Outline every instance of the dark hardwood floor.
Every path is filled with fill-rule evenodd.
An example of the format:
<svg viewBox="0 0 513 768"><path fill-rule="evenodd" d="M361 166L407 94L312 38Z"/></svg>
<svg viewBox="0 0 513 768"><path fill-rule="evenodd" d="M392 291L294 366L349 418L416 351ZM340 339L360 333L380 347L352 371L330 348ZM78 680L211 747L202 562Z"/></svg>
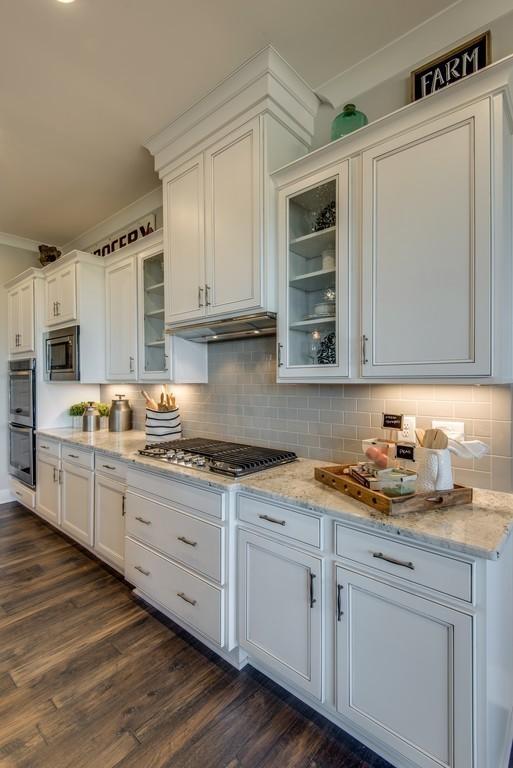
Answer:
<svg viewBox="0 0 513 768"><path fill-rule="evenodd" d="M13 505L0 507L0 766L25 768L164 768L387 768L385 762L250 667L238 673L170 622L163 623L134 599L128 586L89 556L24 509Z"/></svg>

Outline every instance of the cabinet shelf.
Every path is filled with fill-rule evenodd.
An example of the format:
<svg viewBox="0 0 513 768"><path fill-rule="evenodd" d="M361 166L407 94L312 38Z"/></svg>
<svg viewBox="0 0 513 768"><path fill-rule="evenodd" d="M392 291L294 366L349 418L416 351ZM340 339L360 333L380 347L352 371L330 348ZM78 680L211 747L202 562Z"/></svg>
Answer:
<svg viewBox="0 0 513 768"><path fill-rule="evenodd" d="M146 342L145 345L147 347L163 347L165 344L165 340L164 339L151 342Z"/></svg>
<svg viewBox="0 0 513 768"><path fill-rule="evenodd" d="M158 282L160 283L155 283L144 288L145 292L150 292L159 291L159 290L164 288L164 282Z"/></svg>
<svg viewBox="0 0 513 768"><path fill-rule="evenodd" d="M160 309L154 310L147 312L145 312L145 317L155 317L164 316L164 308Z"/></svg>
<svg viewBox="0 0 513 768"><path fill-rule="evenodd" d="M289 327L292 330L303 330L308 331L317 326L322 325L327 325L331 324L334 325L336 321L336 316L330 316L328 317L321 317L308 320L300 321L295 322L290 324Z"/></svg>
<svg viewBox="0 0 513 768"><path fill-rule="evenodd" d="M337 227L333 226L325 229L310 233L306 235L290 240L289 245L289 250L307 259L319 257L321 253L325 248L334 247Z"/></svg>
<svg viewBox="0 0 513 768"><path fill-rule="evenodd" d="M322 290L333 285L336 274L336 269L329 269L327 270L319 270L299 275L289 280L289 286L307 291L313 291Z"/></svg>

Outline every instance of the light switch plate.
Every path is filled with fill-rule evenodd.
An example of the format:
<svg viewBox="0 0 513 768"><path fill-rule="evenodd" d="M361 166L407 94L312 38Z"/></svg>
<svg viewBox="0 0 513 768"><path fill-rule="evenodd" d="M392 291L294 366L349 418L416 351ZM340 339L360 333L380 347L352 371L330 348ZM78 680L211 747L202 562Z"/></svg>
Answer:
<svg viewBox="0 0 513 768"><path fill-rule="evenodd" d="M465 440L465 433L464 422L460 421L444 420L432 420L432 429L442 429L447 435L449 437L456 440Z"/></svg>
<svg viewBox="0 0 513 768"><path fill-rule="evenodd" d="M416 417L409 415L403 415L403 429L397 433L398 435L398 441L412 442L416 441L415 431L416 425Z"/></svg>

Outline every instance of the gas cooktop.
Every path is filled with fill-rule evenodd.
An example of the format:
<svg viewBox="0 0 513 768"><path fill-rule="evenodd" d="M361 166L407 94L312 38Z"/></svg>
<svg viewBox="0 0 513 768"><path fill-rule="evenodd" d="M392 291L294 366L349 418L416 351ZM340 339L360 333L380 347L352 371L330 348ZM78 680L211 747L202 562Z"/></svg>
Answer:
<svg viewBox="0 0 513 768"><path fill-rule="evenodd" d="M146 445L144 449L139 450L139 454L157 459L171 464L238 477L254 473L296 460L297 456L294 452L246 445L202 438L187 438L173 441L156 443Z"/></svg>

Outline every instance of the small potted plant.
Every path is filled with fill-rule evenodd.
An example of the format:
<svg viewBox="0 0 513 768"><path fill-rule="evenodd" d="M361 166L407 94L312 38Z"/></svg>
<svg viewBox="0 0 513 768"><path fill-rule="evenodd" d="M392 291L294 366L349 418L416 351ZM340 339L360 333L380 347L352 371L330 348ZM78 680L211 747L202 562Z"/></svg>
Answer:
<svg viewBox="0 0 513 768"><path fill-rule="evenodd" d="M69 410L69 413L72 418L72 428L78 430L82 430L82 418L88 403L84 402L80 402L72 405ZM108 405L104 403L96 403L94 404L100 415L100 429L108 429L108 418L110 409Z"/></svg>

